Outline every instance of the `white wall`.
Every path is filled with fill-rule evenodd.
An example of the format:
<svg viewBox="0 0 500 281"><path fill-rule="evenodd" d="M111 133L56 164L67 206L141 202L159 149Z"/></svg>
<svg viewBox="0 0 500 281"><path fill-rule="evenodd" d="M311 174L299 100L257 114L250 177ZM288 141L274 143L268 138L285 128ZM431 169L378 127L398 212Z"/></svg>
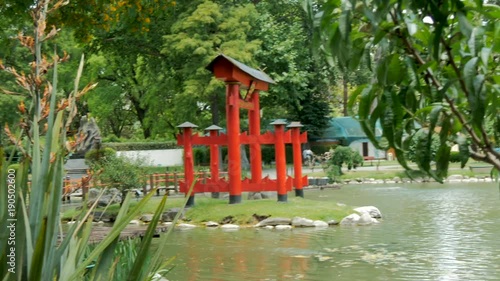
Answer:
<svg viewBox="0 0 500 281"><path fill-rule="evenodd" d="M354 141L348 146L355 150L359 152L360 155L363 155L363 151L362 144L364 142L368 142L368 156L374 157L376 159L385 159L386 157L386 153L385 151L376 149L374 145L371 142L367 141Z"/></svg>
<svg viewBox="0 0 500 281"><path fill-rule="evenodd" d="M117 155L123 155L127 157L131 157L133 158L138 156L145 157L150 161L152 166L165 166L169 167L174 166L179 166L183 165L183 149L166 149L164 150L151 150L129 151L117 151Z"/></svg>

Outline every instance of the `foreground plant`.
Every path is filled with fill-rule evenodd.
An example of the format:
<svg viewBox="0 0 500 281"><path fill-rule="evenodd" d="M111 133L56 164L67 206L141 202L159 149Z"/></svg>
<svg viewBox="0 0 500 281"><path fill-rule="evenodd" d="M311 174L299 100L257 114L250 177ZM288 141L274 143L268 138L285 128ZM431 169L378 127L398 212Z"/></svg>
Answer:
<svg viewBox="0 0 500 281"><path fill-rule="evenodd" d="M114 226L104 240L89 249L93 206L79 215L75 223L63 233L60 218L64 174L63 165L65 156L76 147L81 136L77 136L72 140L67 141L67 132L76 114L76 100L96 85L88 85L79 91L79 82L83 68L83 57L76 76L74 90L68 98L57 100L57 65L68 58L55 55L51 61L41 54L43 43L57 34L56 27L46 34L46 18L48 13L65 4L61 1L52 4L50 0L36 1L31 12L35 23L34 37L19 35L20 42L31 51L35 59L30 65L32 72L28 75L17 72L14 68L5 66L0 63L0 68L13 74L17 83L26 93L26 103L19 104L19 110L23 118L15 135L7 126L4 131L9 139L24 155L17 170L8 169L11 159L4 161L3 148L0 144L0 219L2 225L0 233L0 280L28 280L32 281L61 280L112 280L116 271L127 277L121 280L148 280L166 265L159 260L159 253L150 252L150 244L166 201L166 195L162 200L141 242L137 247L137 254L129 263L130 267L124 272L123 268L119 268L120 256L115 255L120 233L148 202L154 192L148 193L134 208L130 208L130 193L126 196ZM53 73L52 82L47 81L44 76L50 69Z"/></svg>

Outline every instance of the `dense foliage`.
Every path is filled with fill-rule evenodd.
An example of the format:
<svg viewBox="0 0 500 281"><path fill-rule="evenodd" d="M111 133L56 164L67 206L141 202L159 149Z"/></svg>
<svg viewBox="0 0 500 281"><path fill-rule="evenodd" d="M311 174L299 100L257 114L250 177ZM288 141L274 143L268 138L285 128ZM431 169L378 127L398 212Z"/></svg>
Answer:
<svg viewBox="0 0 500 281"><path fill-rule="evenodd" d="M410 170L404 152L413 140L417 141L418 154L417 163L419 168L440 181L447 173L452 144L459 144L463 167L469 155L476 160L491 164L500 171L500 154L493 149L500 144L500 83L498 52L499 54L500 7L485 1L459 0L433 1L387 1L329 0L324 3L320 13L314 14L315 5L309 1L308 12L318 25L322 49L333 57L342 68L355 69L363 61L367 61L374 74L370 83L358 88L351 97L351 108L358 108L357 115L366 134L377 147L383 149L394 148L401 165ZM432 135L439 134L439 151L432 157ZM376 122L382 124L383 138L379 140L374 136ZM435 167L430 166L435 161Z"/></svg>
<svg viewBox="0 0 500 281"><path fill-rule="evenodd" d="M81 78L83 82L98 82L96 89L84 97L84 102L77 104L79 115L89 114L96 118L104 137L111 135L124 139L172 139L178 131L176 126L185 121L193 122L203 128L212 124L225 125L224 94L224 84L214 79L204 67L218 54L222 52L269 74L277 83L261 94L263 126L276 118L302 122L311 134L320 136L331 114L343 114L343 80L347 81L340 70L327 67L326 58L313 47L313 28L299 1L270 0L256 1L245 0L231 1L223 0L165 1L125 0L121 1L72 1L61 6L49 19L49 24L59 22L66 27L54 38L57 45L69 53L68 63L59 70L60 96L68 96L72 89L71 72L78 64L77 59L84 50L88 57L86 69ZM29 20L25 12L32 2L6 0L7 8L0 9L0 14L4 20L0 25L0 58L6 66L15 66L26 71L30 69L25 62L29 54L21 50L15 40L11 40ZM4 73L0 73L1 88L12 94L0 93L0 123L13 123L17 113L15 106L22 97L11 93L18 91L17 86L8 80ZM358 72L351 72L348 80L350 90L367 79ZM78 127L78 121L71 125L74 132ZM247 115L242 111L243 125Z"/></svg>
<svg viewBox="0 0 500 281"><path fill-rule="evenodd" d="M344 164L348 170L354 169L363 164L363 157L355 150L350 147L341 146L337 146L336 148L330 151L330 157L326 163L326 172L330 180L331 181L335 182L339 181L339 177L343 175L342 168Z"/></svg>

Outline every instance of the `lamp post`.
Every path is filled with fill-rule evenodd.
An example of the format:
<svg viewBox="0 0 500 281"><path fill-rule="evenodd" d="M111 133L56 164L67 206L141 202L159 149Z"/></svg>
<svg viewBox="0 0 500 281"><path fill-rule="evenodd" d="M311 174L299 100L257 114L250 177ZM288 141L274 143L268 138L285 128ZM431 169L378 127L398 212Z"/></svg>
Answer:
<svg viewBox="0 0 500 281"><path fill-rule="evenodd" d="M277 192L278 202L287 202L286 177L286 158L284 138L284 126L287 123L281 120L277 120L271 123L271 125L274 125L275 133L275 156L277 179Z"/></svg>
<svg viewBox="0 0 500 281"><path fill-rule="evenodd" d="M198 126L189 122L185 122L176 127L182 129L182 133L184 149L184 176L186 192L185 190L186 197L187 196L191 187L194 183L194 166L192 144L192 129L198 127ZM194 193L190 194L190 195L186 205L188 207L194 206Z"/></svg>
<svg viewBox="0 0 500 281"><path fill-rule="evenodd" d="M286 127L291 129L292 147L293 151L294 173L294 179L295 193L296 197L304 197L304 194L302 180L302 157L301 153L300 132L300 128L304 126L299 122L293 122Z"/></svg>
<svg viewBox="0 0 500 281"><path fill-rule="evenodd" d="M210 144L210 163L211 179L215 181L219 179L219 145L217 144ZM223 129L222 128L216 125L212 125L208 127L205 130L209 132L209 136L214 139L218 134L218 132ZM219 192L212 192L211 197L214 198L219 198L220 194Z"/></svg>

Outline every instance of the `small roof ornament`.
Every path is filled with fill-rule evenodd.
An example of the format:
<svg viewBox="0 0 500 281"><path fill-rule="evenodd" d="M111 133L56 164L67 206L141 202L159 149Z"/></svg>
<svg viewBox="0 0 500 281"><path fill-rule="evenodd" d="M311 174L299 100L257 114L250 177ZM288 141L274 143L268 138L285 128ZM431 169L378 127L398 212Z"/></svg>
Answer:
<svg viewBox="0 0 500 281"><path fill-rule="evenodd" d="M204 129L207 131L219 131L223 129L223 128L220 127L216 125L212 125Z"/></svg>
<svg viewBox="0 0 500 281"><path fill-rule="evenodd" d="M278 119L269 124L272 125L285 125L287 124L284 120L280 119Z"/></svg>
<svg viewBox="0 0 500 281"><path fill-rule="evenodd" d="M305 126L300 123L301 122L293 121L295 122L292 122L286 127L290 128L303 127Z"/></svg>
<svg viewBox="0 0 500 281"><path fill-rule="evenodd" d="M177 128L197 128L198 126L192 123L188 122L185 122L177 126Z"/></svg>

